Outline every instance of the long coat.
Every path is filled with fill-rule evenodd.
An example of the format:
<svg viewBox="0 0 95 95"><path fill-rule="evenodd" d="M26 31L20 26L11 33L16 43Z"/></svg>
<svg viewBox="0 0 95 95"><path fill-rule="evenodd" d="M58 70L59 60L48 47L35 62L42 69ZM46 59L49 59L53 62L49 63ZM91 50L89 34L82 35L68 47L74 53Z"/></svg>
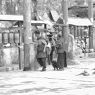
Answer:
<svg viewBox="0 0 95 95"><path fill-rule="evenodd" d="M63 39L62 37L58 39L56 43L57 54L58 53L64 53L65 48L64 43L64 37Z"/></svg>
<svg viewBox="0 0 95 95"><path fill-rule="evenodd" d="M46 41L43 39L42 38L38 39L37 54L36 57L39 58L45 58L46 56L46 49L45 51L46 45Z"/></svg>

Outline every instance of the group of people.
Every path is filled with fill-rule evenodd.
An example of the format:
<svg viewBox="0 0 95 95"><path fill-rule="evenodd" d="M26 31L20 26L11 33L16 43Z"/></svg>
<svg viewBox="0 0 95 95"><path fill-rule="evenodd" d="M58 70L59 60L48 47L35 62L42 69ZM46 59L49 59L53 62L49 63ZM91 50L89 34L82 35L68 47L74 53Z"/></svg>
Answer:
<svg viewBox="0 0 95 95"><path fill-rule="evenodd" d="M60 70L64 70L64 67L67 67L66 59L66 55L64 43L64 39L61 34L57 34L57 38L54 38L52 33L49 34L49 36L48 34L46 38L41 35L40 31L36 30L38 31L35 31L35 35L37 39L37 50L36 57L38 62L42 68L42 71L46 71L46 66L47 68L46 63L47 61L49 65L52 64L53 60L54 60L53 57L53 55L55 51L57 55L57 59L55 63L57 66L59 71Z"/></svg>

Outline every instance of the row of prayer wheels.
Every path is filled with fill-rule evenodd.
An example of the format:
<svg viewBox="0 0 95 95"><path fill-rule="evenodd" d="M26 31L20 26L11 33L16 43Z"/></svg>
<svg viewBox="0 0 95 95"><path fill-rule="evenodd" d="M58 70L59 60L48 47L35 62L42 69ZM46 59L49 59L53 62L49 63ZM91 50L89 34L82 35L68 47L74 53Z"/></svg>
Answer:
<svg viewBox="0 0 95 95"><path fill-rule="evenodd" d="M8 32L2 32L4 33L0 33L0 44L6 44L8 43L13 44L11 43L19 44L20 42L20 33L18 32L10 32L6 33Z"/></svg>

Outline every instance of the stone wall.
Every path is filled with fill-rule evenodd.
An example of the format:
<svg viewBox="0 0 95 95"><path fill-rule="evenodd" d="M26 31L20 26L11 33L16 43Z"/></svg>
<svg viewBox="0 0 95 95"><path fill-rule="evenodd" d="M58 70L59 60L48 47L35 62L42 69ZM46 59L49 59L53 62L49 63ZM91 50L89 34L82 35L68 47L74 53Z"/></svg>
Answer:
<svg viewBox="0 0 95 95"><path fill-rule="evenodd" d="M0 67L4 67L6 69L7 68L11 68L11 70L14 65L17 66L19 66L19 57L18 48L3 48L5 49L1 49L0 52Z"/></svg>

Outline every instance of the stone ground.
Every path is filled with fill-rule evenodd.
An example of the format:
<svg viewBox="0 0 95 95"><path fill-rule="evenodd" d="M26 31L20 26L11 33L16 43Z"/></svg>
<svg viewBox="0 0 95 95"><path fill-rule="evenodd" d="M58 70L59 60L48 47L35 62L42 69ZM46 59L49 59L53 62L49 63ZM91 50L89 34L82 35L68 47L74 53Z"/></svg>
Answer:
<svg viewBox="0 0 95 95"><path fill-rule="evenodd" d="M25 71L27 72L20 71L16 71L0 72L0 95L95 95L95 73L94 75L95 69L94 71L95 65L95 59L93 58L80 58L82 59L78 59L78 60L80 64L74 65L69 65L68 68L65 68L64 71L53 71L53 70L52 66L48 66L47 71L43 72L39 71ZM85 73L86 71L86 75Z"/></svg>

